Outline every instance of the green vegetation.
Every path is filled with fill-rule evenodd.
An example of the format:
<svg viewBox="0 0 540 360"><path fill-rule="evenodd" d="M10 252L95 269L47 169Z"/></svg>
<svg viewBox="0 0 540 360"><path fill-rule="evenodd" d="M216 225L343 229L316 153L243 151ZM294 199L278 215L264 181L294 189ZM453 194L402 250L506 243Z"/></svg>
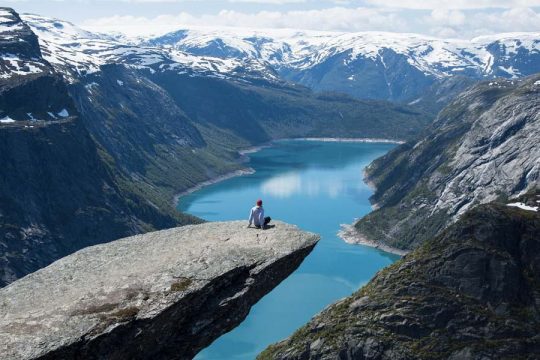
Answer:
<svg viewBox="0 0 540 360"><path fill-rule="evenodd" d="M525 358L539 350L536 336L540 328L536 306L539 286L538 274L533 271L538 253L538 232L540 228L540 216L535 212L516 209L495 203L480 206L468 212L456 223L445 230L438 236L427 241L410 254L381 271L365 286L351 296L327 308L287 339L269 347L259 355L258 360L332 357L352 353L359 358L379 358L380 353L388 353L403 358L427 359L457 357L474 357L488 353L495 358ZM522 198L537 200L537 190ZM312 348L315 340L318 346Z"/></svg>
<svg viewBox="0 0 540 360"><path fill-rule="evenodd" d="M182 278L177 281L171 284L170 291L174 292L178 292L185 291L191 285L193 281L191 279L187 278Z"/></svg>

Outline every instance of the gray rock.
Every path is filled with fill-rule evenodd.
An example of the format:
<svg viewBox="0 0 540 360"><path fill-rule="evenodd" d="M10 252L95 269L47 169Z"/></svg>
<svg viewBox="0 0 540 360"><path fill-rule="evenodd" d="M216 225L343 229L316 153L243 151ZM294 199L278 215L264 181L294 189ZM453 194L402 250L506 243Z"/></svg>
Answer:
<svg viewBox="0 0 540 360"><path fill-rule="evenodd" d="M496 201L503 202L510 198L522 195L540 186L540 76L536 75L522 80L494 80L478 84L459 95L453 103L446 107L418 142L405 144L372 163L367 169L367 178L378 188L371 199L379 208L358 221L354 226L366 240L403 249L413 249L459 219L467 211L477 205Z"/></svg>
<svg viewBox="0 0 540 360"><path fill-rule="evenodd" d="M69 359L74 358L97 359L149 359L154 358L189 359L218 336L236 326L248 313L251 306L299 266L318 241L317 235L300 231L297 227L278 222L275 228L266 230L246 229L246 222L226 222L187 226L140 235L84 249L59 260L47 267L21 279L0 290L0 351L5 359Z"/></svg>
<svg viewBox="0 0 540 360"><path fill-rule="evenodd" d="M540 359L540 314L538 307L540 300L539 282L540 276L540 214L497 204L486 204L469 211L455 224L396 263L378 273L367 285L351 296L331 306L314 317L312 321L285 340L268 348L258 356L258 360L323 360L346 359L378 360L419 359ZM324 331L315 332L310 330L320 323L325 323Z"/></svg>

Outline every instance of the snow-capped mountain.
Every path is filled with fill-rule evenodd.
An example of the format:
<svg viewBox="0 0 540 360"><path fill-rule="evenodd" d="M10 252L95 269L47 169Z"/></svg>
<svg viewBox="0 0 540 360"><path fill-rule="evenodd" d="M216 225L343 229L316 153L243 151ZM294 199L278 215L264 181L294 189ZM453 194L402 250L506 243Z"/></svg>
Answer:
<svg viewBox="0 0 540 360"><path fill-rule="evenodd" d="M0 8L0 81L14 77L19 77L27 75L38 74L48 71L49 65L42 59L37 37L16 13L4 8Z"/></svg>
<svg viewBox="0 0 540 360"><path fill-rule="evenodd" d="M220 77L250 77L273 79L277 78L272 70L256 60L252 59L220 58L208 56L195 56L186 52L170 48L134 45L124 39L112 35L90 32L82 29L69 22L33 15L21 15L22 19L37 36L43 57L71 82L78 76L96 72L105 64L123 64L130 67L149 70L150 72L161 71L174 71L180 73L191 73L200 75Z"/></svg>
<svg viewBox="0 0 540 360"><path fill-rule="evenodd" d="M414 34L402 34L378 32L348 33L287 30L258 30L235 28L195 28L183 29L157 37L133 39L115 35L90 32L65 21L33 15L14 15L4 9L0 18L2 41L8 42L10 38L20 38L14 31L33 31L39 40L39 48L44 60L71 82L81 76L98 71L102 65L119 64L153 73L169 71L196 76L206 76L241 80L264 79L268 81L288 81L306 86L316 91L342 92L362 99L379 99L410 103L426 103L426 94L446 93L448 88L461 89L472 80L500 77L513 78L526 76L540 71L540 33L519 33L495 35L466 40L445 40ZM15 51L4 54L0 66L0 77L39 71L43 66L36 64L33 55L23 56ZM448 86L448 79L470 79L457 86L454 80ZM28 35L29 42L35 41L35 36ZM441 100L430 98L431 103Z"/></svg>
<svg viewBox="0 0 540 360"><path fill-rule="evenodd" d="M473 72L484 75L519 76L531 73L527 69L515 68L502 62L525 52L539 53L540 49L540 33L514 33L480 37L470 40L445 40L414 34L407 34L380 32L344 33L286 30L269 30L263 31L235 29L212 29L199 28L178 31L143 41L145 44L170 47L193 54L211 56L222 58L255 58L269 63L278 69L285 68L299 70L305 70L321 64L338 54L349 53L349 63L359 58L378 60L384 65L384 50L392 50L395 54L406 56L409 63L423 72L440 78L457 74Z"/></svg>
<svg viewBox="0 0 540 360"><path fill-rule="evenodd" d="M194 28L174 32L142 41L146 45L166 47L196 55L240 59L255 59L271 65L282 78L303 84L317 90L341 91L357 97L409 101L415 100L431 85L447 78L459 75L477 79L496 77L514 78L540 72L540 33L518 33L494 35L467 40L445 40L414 34L402 34L378 32L348 33L322 32L287 30L269 30L261 31L238 29L218 29Z"/></svg>

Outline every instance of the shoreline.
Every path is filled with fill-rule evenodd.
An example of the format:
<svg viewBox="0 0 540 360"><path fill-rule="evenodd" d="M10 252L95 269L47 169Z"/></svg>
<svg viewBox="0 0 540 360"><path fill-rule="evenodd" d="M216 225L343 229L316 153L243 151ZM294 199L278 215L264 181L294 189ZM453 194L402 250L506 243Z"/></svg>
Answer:
<svg viewBox="0 0 540 360"><path fill-rule="evenodd" d="M238 151L240 159L239 163L241 164L249 161L249 154L255 153L266 148L272 147L274 142L287 141L310 141L333 142L345 142L368 143L384 143L403 144L405 141L389 139L365 138L351 138L329 137L323 137L319 138L315 137L305 137L301 138L287 138L275 139L263 144L249 147ZM175 209L177 208L181 197L188 195L193 192L197 191L207 186L212 185L231 178L255 173L254 168L244 168L227 173L207 180L200 183L177 194L173 198L173 205Z"/></svg>
<svg viewBox="0 0 540 360"><path fill-rule="evenodd" d="M376 187L374 183L373 182L369 180L366 169L367 169L367 167L363 169L362 174L363 172L363 177L362 181L374 192L376 191ZM371 203L371 201L370 200L372 211L373 211L377 210L379 207L377 203Z"/></svg>
<svg viewBox="0 0 540 360"><path fill-rule="evenodd" d="M405 141L393 139L369 138L352 138L330 137L302 137L300 138L286 138L274 140L275 141L286 141L290 140L303 141L310 141L333 142L341 142L362 143L383 143L400 144L404 144Z"/></svg>
<svg viewBox="0 0 540 360"><path fill-rule="evenodd" d="M255 170L251 168L244 168L246 169L241 169L229 172L202 182L175 195L173 199L174 208L177 209L181 197L188 195L203 188L220 182L226 180L236 177L247 175L255 173Z"/></svg>
<svg viewBox="0 0 540 360"><path fill-rule="evenodd" d="M383 244L373 241L369 240L363 236L355 230L353 225L342 224L340 230L337 235L344 241L349 244L362 245L377 249L385 252L390 253L401 256L406 255L412 251L395 248L388 245Z"/></svg>

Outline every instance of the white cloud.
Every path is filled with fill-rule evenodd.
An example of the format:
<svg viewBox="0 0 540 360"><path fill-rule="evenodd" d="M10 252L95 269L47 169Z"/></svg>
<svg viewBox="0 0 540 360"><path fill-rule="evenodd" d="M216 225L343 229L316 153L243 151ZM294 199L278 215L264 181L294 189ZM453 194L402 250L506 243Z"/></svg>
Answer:
<svg viewBox="0 0 540 360"><path fill-rule="evenodd" d="M308 1L306 0L228 0L228 2L233 3L248 3L269 4L273 4L278 5L294 3L305 3Z"/></svg>
<svg viewBox="0 0 540 360"><path fill-rule="evenodd" d="M417 11L418 15L403 12L399 10L361 7L357 8L334 7L318 10L274 11L262 11L250 13L233 10L222 10L215 14L195 15L185 12L174 15L167 14L151 18L139 16L114 16L88 20L81 25L95 31L117 31L132 35L158 34L193 26L224 26L254 28L288 28L350 32L371 31L412 32L421 33L444 38L470 38L476 36L503 32L540 31L540 13L530 8L519 8L492 10L468 10L434 9L430 11Z"/></svg>
<svg viewBox="0 0 540 360"><path fill-rule="evenodd" d="M478 26L487 29L496 29L501 32L530 31L540 31L540 13L530 8L515 8L499 13L483 13L475 15L475 21L477 21Z"/></svg>
<svg viewBox="0 0 540 360"><path fill-rule="evenodd" d="M382 7L409 9L422 9L426 10L441 9L482 9L503 8L536 7L540 7L540 0L453 0L449 1L433 0L366 0L367 3L377 6Z"/></svg>
<svg viewBox="0 0 540 360"><path fill-rule="evenodd" d="M434 10L427 16L422 19L423 23L429 27L428 33L442 38L471 37L496 33L513 32L529 32L540 31L540 14L529 8L517 8L494 12L480 12L466 13L456 10L446 10L442 9Z"/></svg>
<svg viewBox="0 0 540 360"><path fill-rule="evenodd" d="M431 17L426 21L435 23L439 25L456 26L460 26L465 23L466 17L464 13L460 11L456 10L436 9L431 12Z"/></svg>
<svg viewBox="0 0 540 360"><path fill-rule="evenodd" d="M369 8L359 8L353 9L341 7L335 7L321 10L310 10L282 12L278 11L262 11L254 13L248 13L231 10L222 10L217 14L211 14L195 16L185 12L175 15L163 15L153 18L129 16L116 16L87 20L81 24L90 30L99 31L118 31L133 35L154 34L190 26L225 26L255 28L292 28L314 30L341 31L345 32L358 31L407 31L407 22L402 19L395 13Z"/></svg>

